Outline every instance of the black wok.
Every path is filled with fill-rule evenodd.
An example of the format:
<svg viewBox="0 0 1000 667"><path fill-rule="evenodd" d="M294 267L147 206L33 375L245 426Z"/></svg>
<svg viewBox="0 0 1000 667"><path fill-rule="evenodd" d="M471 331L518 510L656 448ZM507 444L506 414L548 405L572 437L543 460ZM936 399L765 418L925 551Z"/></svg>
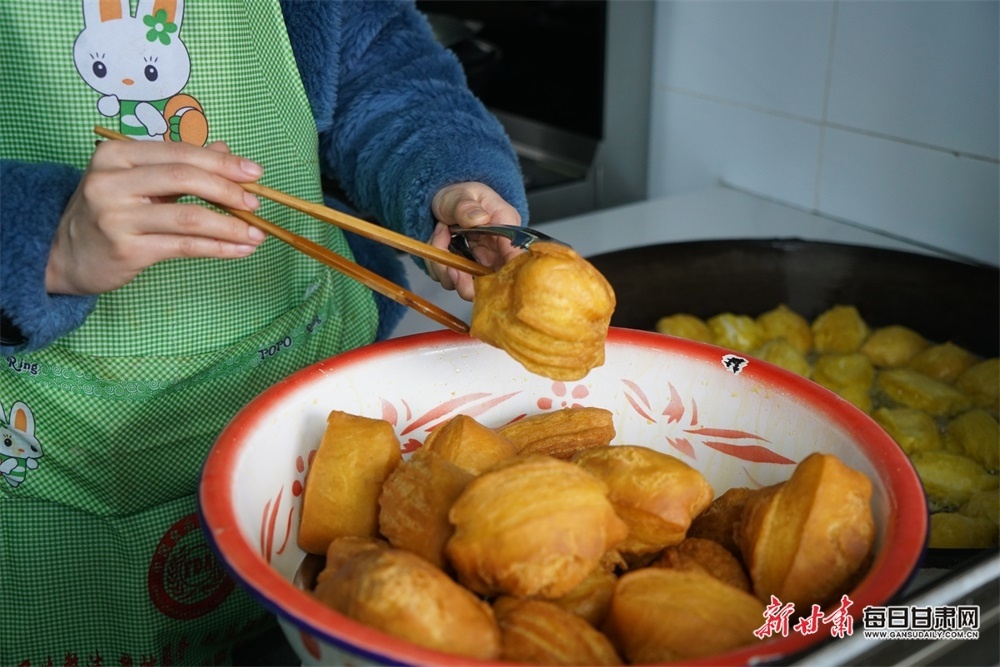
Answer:
<svg viewBox="0 0 1000 667"><path fill-rule="evenodd" d="M675 243L640 247L588 257L614 287L618 301L611 325L652 330L660 316L686 312L703 318L726 312L756 316L783 303L810 320L834 305L855 305L871 328L894 324L906 325L933 342L952 342L985 357L997 356L1000 343L1000 273L997 268L965 264L941 258L891 250L793 239L735 240Z"/></svg>

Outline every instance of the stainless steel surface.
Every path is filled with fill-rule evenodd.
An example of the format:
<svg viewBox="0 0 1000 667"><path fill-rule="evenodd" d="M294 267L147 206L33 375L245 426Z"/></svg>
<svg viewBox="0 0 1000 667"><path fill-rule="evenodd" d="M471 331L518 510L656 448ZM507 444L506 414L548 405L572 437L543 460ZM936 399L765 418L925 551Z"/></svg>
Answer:
<svg viewBox="0 0 1000 667"><path fill-rule="evenodd" d="M474 253L475 244L475 237L483 235L493 235L507 237L514 247L526 249L536 241L553 242L568 246L568 244L532 228L501 225L486 225L478 227L465 229L457 229L453 231L449 248L453 252L473 261L479 261Z"/></svg>
<svg viewBox="0 0 1000 667"><path fill-rule="evenodd" d="M830 641L819 649L797 659L793 665L850 665L854 666L895 665L995 665L1000 663L1000 552L985 550L981 556L957 565L954 569L925 569L920 571L914 582L895 604L917 607L937 607L951 605L978 605L980 609L979 639L947 639L931 640L909 639L879 640L864 638L857 628L851 637Z"/></svg>

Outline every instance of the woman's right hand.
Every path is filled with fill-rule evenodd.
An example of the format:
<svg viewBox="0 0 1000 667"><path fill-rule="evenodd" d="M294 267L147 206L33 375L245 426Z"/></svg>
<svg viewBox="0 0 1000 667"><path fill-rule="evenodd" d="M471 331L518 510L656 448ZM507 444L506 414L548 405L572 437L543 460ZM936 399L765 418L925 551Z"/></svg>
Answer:
<svg viewBox="0 0 1000 667"><path fill-rule="evenodd" d="M237 183L255 181L263 171L255 162L231 154L225 144L216 143L204 148L187 144L137 141L104 141L97 147L79 185L68 203L57 228L46 269L46 290L51 294L89 295L105 293L124 286L147 267L164 260L185 257L239 258L249 255L265 239L264 233L240 220L196 203L176 203L180 195L190 195L230 208L252 211L260 207L257 199Z"/></svg>

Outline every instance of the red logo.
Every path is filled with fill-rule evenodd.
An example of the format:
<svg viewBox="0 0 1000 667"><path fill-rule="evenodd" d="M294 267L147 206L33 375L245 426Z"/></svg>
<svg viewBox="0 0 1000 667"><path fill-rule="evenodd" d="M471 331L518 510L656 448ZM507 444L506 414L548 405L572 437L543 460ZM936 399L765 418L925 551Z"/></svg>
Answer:
<svg viewBox="0 0 1000 667"><path fill-rule="evenodd" d="M217 561L214 554L203 538L197 514L191 514L180 519L167 530L157 546L150 564L147 583L151 600L163 614L178 620L188 620L200 617L216 609L225 599L234 587L234 583Z"/></svg>

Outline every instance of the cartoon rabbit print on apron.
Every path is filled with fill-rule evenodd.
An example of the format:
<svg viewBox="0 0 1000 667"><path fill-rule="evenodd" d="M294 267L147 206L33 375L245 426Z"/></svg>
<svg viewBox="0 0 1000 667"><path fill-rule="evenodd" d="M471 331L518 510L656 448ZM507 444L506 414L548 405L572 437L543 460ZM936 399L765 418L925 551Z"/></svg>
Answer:
<svg viewBox="0 0 1000 667"><path fill-rule="evenodd" d="M226 663L232 642L274 622L264 607L230 578L203 538L195 495L203 462L224 425L260 392L310 363L373 341L379 323L371 290L271 238L248 257L236 261L180 259L153 265L128 285L100 297L83 325L43 349L12 354L0 367L0 605L28 632L0 632L0 663L31 667L54 664L153 665ZM5 159L60 162L84 170L93 154L96 126L109 127L143 141L226 142L232 152L265 165L264 182L309 201L322 202L316 127L277 0L69 0L62 2L0 0L0 69L4 75L0 131ZM295 211L264 200L259 215L346 257L354 257L341 231ZM23 91L12 114L8 91Z"/></svg>
<svg viewBox="0 0 1000 667"><path fill-rule="evenodd" d="M85 0L83 4L85 27L76 40L73 51L77 71L87 84L102 95L97 102L97 109L103 116L120 118L120 133L138 140L181 141L204 146L208 136L208 124L202 107L194 97L181 93L190 78L191 62L188 50L181 39L180 31L185 1L140 0L135 16L130 15L129 0Z"/></svg>
<svg viewBox="0 0 1000 667"><path fill-rule="evenodd" d="M38 469L39 464L38 460L42 455L41 445L34 435L34 417L29 407L20 402L14 402L9 419L5 415L0 404L0 478L15 488L23 482L28 470Z"/></svg>

